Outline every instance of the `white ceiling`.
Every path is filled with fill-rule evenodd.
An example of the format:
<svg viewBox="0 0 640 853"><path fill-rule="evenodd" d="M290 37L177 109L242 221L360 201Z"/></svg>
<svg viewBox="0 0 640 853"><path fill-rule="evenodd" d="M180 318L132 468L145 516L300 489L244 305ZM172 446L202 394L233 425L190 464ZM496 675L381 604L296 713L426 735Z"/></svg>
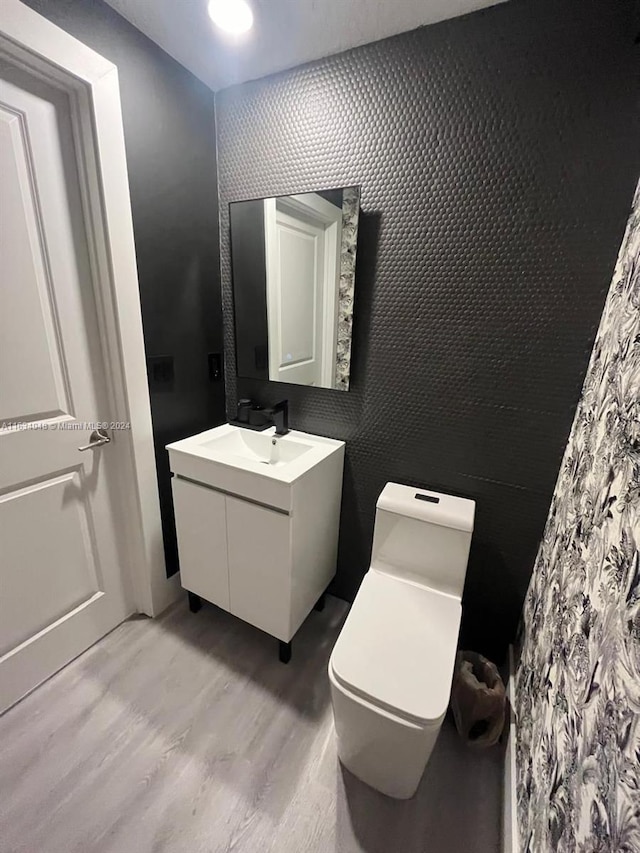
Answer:
<svg viewBox="0 0 640 853"><path fill-rule="evenodd" d="M207 0L106 0L113 8L214 90L256 78L421 26L493 5L504 0L249 0L254 11L254 27L247 35L232 37L218 32L207 16Z"/></svg>

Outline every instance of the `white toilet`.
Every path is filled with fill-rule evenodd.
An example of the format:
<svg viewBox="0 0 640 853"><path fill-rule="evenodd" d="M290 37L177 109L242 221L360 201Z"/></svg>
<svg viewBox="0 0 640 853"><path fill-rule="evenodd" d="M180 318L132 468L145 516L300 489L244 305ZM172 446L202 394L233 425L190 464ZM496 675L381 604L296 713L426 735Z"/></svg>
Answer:
<svg viewBox="0 0 640 853"><path fill-rule="evenodd" d="M413 796L426 766L448 706L459 630L462 594L474 521L474 501L388 482L377 501L371 564L332 652L328 667L339 759L356 777L390 797L405 799Z"/></svg>

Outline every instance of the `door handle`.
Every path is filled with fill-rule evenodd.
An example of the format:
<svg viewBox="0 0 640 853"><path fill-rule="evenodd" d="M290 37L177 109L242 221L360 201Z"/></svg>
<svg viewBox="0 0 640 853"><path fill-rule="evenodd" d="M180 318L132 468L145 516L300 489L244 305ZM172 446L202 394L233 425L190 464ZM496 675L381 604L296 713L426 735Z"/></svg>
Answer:
<svg viewBox="0 0 640 853"><path fill-rule="evenodd" d="M104 429L98 429L91 432L89 443L78 448L79 451L84 451L91 450L111 442L111 440Z"/></svg>

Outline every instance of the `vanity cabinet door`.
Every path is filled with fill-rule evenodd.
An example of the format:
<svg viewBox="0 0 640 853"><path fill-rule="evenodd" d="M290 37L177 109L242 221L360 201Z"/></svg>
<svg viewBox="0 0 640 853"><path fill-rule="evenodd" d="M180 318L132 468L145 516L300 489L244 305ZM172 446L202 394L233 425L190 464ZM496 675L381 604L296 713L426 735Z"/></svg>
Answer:
<svg viewBox="0 0 640 853"><path fill-rule="evenodd" d="M229 611L229 592L226 519L226 503L224 495L209 488L175 477L172 482L182 587Z"/></svg>
<svg viewBox="0 0 640 853"><path fill-rule="evenodd" d="M290 547L290 519L287 515L227 496L227 522L230 604L231 613L285 642L290 641L290 586L291 570Z"/></svg>

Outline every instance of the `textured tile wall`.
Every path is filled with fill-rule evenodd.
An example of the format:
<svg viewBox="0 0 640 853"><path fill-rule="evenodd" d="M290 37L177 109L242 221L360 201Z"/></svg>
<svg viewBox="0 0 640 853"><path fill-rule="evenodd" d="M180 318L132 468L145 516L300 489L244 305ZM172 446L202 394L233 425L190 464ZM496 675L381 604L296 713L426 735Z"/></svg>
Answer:
<svg viewBox="0 0 640 853"><path fill-rule="evenodd" d="M477 501L476 527L464 598L463 642L497 656L513 636L624 227L637 174L640 136L636 35L640 27L633 1L513 0L505 5L370 45L270 78L223 91L216 98L221 214L221 245L228 409L233 412L238 393L271 401L288 396L293 426L348 441L336 593L351 599L368 567L375 501L386 480L405 482L472 497ZM235 379L227 205L229 201L354 184L362 186L361 236L358 256L351 391L347 393Z"/></svg>

